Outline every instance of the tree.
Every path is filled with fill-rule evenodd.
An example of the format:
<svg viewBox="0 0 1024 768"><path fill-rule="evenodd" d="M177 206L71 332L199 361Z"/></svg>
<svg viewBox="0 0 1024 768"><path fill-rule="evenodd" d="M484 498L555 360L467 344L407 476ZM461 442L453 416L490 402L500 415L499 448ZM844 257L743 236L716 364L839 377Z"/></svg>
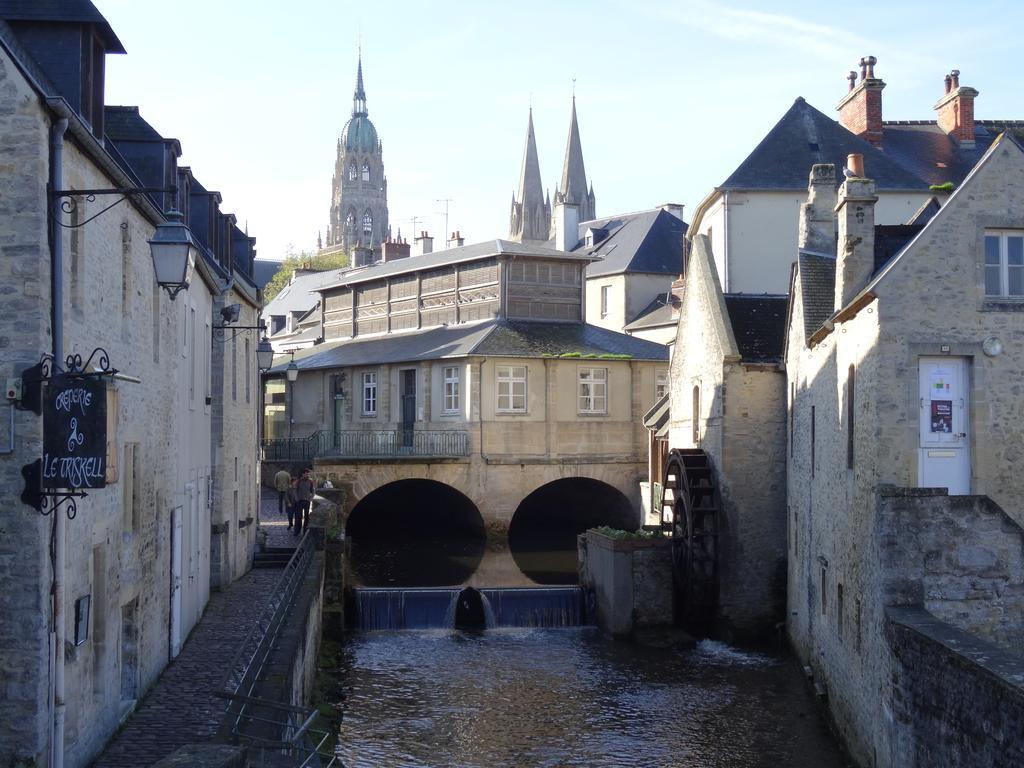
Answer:
<svg viewBox="0 0 1024 768"><path fill-rule="evenodd" d="M301 269L315 271L324 271L343 268L349 265L349 255L341 251L315 253L307 251L296 252L290 243L287 247L285 257L280 268L264 288L264 302L268 303L290 282L292 274L296 269Z"/></svg>

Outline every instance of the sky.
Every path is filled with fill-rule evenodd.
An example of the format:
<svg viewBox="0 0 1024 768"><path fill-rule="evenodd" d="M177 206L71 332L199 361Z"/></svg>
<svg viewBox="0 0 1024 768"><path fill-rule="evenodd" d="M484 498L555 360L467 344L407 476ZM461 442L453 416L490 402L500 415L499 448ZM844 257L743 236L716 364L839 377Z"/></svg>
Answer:
<svg viewBox="0 0 1024 768"><path fill-rule="evenodd" d="M668 202L684 204L684 217L747 156L799 95L829 116L847 89L845 76L866 54L878 57L875 74L885 80L883 119L932 119L946 73L959 68L961 85L977 88L976 118L1024 119L1017 68L1024 4L1015 1L935 2L714 2L710 0L465 1L234 0L94 0L129 53L107 57L107 104L134 105L163 136L180 139L185 163L205 187L222 192L224 212L232 212L256 239L259 259L315 248L317 233L327 228L337 139L351 114L358 51L361 45L368 111L382 141L391 231L429 230L439 248L448 205L448 231L460 230L468 243L507 236L511 198L519 178L529 110L532 105L543 182L552 193L561 173L574 90L584 157L600 216L647 209Z"/></svg>

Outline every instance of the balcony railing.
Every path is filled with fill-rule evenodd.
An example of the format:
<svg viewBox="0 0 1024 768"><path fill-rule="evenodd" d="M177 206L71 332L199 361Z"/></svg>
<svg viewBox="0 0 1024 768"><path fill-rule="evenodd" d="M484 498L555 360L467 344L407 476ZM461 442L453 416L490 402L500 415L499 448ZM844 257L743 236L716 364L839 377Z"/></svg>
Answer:
<svg viewBox="0 0 1024 768"><path fill-rule="evenodd" d="M468 431L401 430L372 431L318 431L307 437L268 439L263 443L264 461L311 461L316 458L332 457L349 458L464 457L469 454Z"/></svg>

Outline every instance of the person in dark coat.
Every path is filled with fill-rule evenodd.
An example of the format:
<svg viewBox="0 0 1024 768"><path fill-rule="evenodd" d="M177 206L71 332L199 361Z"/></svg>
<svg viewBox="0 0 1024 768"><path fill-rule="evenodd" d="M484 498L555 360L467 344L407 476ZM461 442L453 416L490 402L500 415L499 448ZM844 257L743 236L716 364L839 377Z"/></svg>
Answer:
<svg viewBox="0 0 1024 768"><path fill-rule="evenodd" d="M286 507L288 523L288 530L292 529L298 505L297 487L298 477L291 477L289 486L286 491Z"/></svg>
<svg viewBox="0 0 1024 768"><path fill-rule="evenodd" d="M298 501L296 508L294 533L300 535L304 524L308 524L308 516L311 509L312 500L315 492L315 487L311 472L307 469L299 479L296 485L296 493Z"/></svg>

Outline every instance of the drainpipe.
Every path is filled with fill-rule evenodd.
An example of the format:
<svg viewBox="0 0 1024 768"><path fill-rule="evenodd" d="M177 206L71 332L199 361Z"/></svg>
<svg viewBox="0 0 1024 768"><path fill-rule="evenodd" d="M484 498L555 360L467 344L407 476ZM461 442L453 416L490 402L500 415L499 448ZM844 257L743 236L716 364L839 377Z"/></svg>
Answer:
<svg viewBox="0 0 1024 768"><path fill-rule="evenodd" d="M65 625L64 598L65 564L65 530L66 518L62 510L54 510L53 531L54 546L53 585L53 682L52 699L53 715L51 735L51 767L63 768L64 746L65 694L64 663ZM48 194L47 207L51 229L50 237L51 249L52 349L55 365L62 365L64 358L63 335L63 239L54 205L52 194ZM68 126L68 119L61 118L52 127L52 156L50 192L63 188L62 163L64 136Z"/></svg>
<svg viewBox="0 0 1024 768"><path fill-rule="evenodd" d="M486 462L486 456L484 452L484 422L482 408L483 370L486 360L486 356L480 359L476 384L478 412L479 436L478 451L481 457L481 461Z"/></svg>

